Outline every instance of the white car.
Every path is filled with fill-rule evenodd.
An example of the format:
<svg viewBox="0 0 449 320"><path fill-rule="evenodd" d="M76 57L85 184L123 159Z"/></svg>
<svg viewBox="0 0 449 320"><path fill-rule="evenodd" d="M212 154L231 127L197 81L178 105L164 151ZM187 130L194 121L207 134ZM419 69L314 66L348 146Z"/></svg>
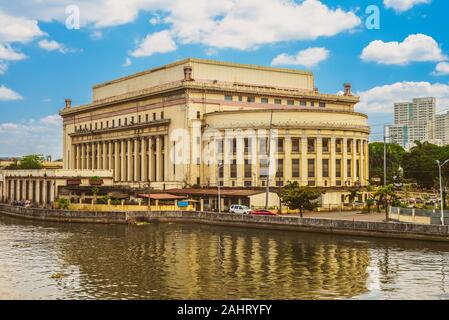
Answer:
<svg viewBox="0 0 449 320"><path fill-rule="evenodd" d="M231 205L229 211L230 213L243 214L251 214L252 210L248 207L243 205Z"/></svg>

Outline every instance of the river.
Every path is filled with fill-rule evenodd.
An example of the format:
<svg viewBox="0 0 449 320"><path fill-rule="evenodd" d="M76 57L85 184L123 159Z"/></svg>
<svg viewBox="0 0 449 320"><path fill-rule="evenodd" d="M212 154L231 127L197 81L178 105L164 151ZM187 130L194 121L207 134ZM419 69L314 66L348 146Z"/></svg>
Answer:
<svg viewBox="0 0 449 320"><path fill-rule="evenodd" d="M130 225L71 224L29 221L0 216L0 299L449 299L449 245L444 243L374 239L291 232L172 223L161 223L138 226Z"/></svg>

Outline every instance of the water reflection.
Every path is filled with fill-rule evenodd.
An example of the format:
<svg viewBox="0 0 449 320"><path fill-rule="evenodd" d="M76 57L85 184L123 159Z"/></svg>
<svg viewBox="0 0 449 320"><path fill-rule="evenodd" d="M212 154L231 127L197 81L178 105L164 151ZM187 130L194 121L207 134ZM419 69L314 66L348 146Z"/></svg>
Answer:
<svg viewBox="0 0 449 320"><path fill-rule="evenodd" d="M272 299L414 298L447 298L448 283L443 267L448 256L446 245L420 242L404 242L381 240L372 240L290 232L267 231L182 224L154 224L143 226L59 224L30 222L0 217L0 298L103 298L126 299L243 299L249 298ZM54 274L65 274L60 279Z"/></svg>

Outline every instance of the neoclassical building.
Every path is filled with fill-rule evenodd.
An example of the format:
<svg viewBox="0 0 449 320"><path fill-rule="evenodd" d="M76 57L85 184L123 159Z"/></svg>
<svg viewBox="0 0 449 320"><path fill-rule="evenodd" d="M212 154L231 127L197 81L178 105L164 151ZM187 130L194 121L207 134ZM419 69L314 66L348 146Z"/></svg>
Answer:
<svg viewBox="0 0 449 320"><path fill-rule="evenodd" d="M88 104L74 107L68 99L65 108L59 112L63 119L63 147L64 169L89 170L113 170L114 183L138 186L150 182L152 187L158 189L184 188L189 186L214 187L219 183L225 187L249 187L280 186L294 179L305 185L337 189L352 186L366 186L368 178L368 138L370 131L365 114L355 112L354 107L360 98L352 95L350 84L345 84L342 95L322 94L314 85L313 73L303 71L196 59L188 59L177 62L93 86L93 101Z"/></svg>

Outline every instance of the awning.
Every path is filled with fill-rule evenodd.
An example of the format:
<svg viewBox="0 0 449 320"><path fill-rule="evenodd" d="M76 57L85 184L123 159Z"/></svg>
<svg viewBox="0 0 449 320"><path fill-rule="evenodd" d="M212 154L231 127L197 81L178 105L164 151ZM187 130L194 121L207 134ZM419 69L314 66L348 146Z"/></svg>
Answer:
<svg viewBox="0 0 449 320"><path fill-rule="evenodd" d="M156 193L154 194L140 194L137 196L144 198L149 198L155 200L180 200L188 198L188 197L183 196L179 196L170 194L162 193Z"/></svg>

